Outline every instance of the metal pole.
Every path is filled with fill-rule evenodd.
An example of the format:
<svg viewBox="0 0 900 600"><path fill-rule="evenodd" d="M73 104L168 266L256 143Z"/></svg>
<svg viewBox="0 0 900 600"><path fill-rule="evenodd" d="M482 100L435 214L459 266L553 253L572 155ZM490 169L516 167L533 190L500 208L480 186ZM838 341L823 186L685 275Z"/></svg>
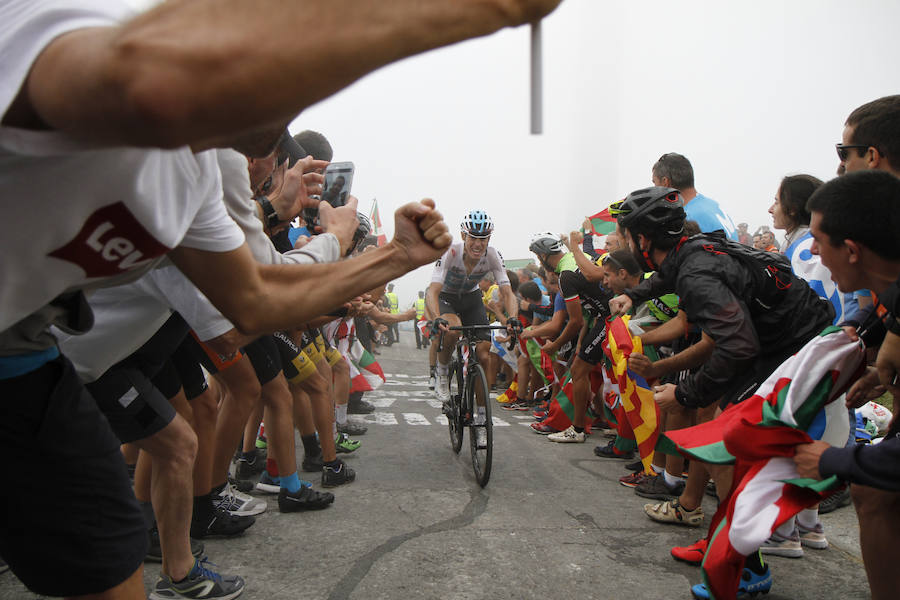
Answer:
<svg viewBox="0 0 900 600"><path fill-rule="evenodd" d="M531 134L542 134L542 51L541 22L539 21L531 24Z"/></svg>

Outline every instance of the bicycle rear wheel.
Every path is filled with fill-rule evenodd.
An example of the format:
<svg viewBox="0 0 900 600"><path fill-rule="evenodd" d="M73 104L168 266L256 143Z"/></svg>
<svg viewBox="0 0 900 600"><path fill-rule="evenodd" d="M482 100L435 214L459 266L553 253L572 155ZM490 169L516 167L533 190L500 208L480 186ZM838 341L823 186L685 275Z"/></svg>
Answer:
<svg viewBox="0 0 900 600"><path fill-rule="evenodd" d="M453 451L458 454L460 452L463 440L463 420L461 407L463 390L460 384L461 376L459 364L454 360L450 364L448 375L449 377L449 396L450 414L446 415L448 421L448 425L451 444Z"/></svg>
<svg viewBox="0 0 900 600"><path fill-rule="evenodd" d="M481 365L471 365L466 388L466 405L472 416L470 423L470 447L475 478L481 487L485 487L490 477L492 464L493 427L492 428L491 403L485 374ZM481 408L476 401L476 394L480 394L484 400L485 419L482 423L477 424L476 411Z"/></svg>

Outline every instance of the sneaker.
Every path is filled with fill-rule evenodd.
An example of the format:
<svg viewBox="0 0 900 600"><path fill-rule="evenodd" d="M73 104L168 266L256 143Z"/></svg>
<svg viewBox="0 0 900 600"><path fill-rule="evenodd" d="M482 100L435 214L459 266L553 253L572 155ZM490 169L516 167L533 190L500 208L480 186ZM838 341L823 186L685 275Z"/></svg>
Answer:
<svg viewBox="0 0 900 600"><path fill-rule="evenodd" d="M449 400L442 402L441 413L449 418L453 412L451 404Z"/></svg>
<svg viewBox="0 0 900 600"><path fill-rule="evenodd" d="M251 460L243 456L238 459L235 469L235 475L237 479L251 480L265 470L265 460L260 458L255 452Z"/></svg>
<svg viewBox="0 0 900 600"><path fill-rule="evenodd" d="M351 453L357 450L361 446L361 442L350 439L346 433L339 433L335 441L336 453Z"/></svg>
<svg viewBox="0 0 900 600"><path fill-rule="evenodd" d="M760 552L764 554L792 558L801 558L804 553L796 527L791 533L789 537L783 537L776 532L773 532L772 536L764 542L760 548Z"/></svg>
<svg viewBox="0 0 900 600"><path fill-rule="evenodd" d="M515 402L508 403L501 405L502 410L515 411L520 411L524 412L530 410L529 404L523 400L518 400Z"/></svg>
<svg viewBox="0 0 900 600"><path fill-rule="evenodd" d="M537 410L532 413L532 414L535 419L542 420L548 416L548 412L543 410Z"/></svg>
<svg viewBox="0 0 900 600"><path fill-rule="evenodd" d="M548 435L556 433L560 431L548 425L541 423L531 423L530 426L534 432L543 435Z"/></svg>
<svg viewBox="0 0 900 600"><path fill-rule="evenodd" d="M215 537L231 537L241 533L255 523L255 517L251 516L236 516L218 508L214 508L211 518L205 523L192 520L190 531L190 537L199 539Z"/></svg>
<svg viewBox="0 0 900 600"><path fill-rule="evenodd" d="M554 442L561 443L584 443L585 439L585 435L584 432L576 432L574 426L570 426L565 430L554 434L550 434L547 439Z"/></svg>
<svg viewBox="0 0 900 600"><path fill-rule="evenodd" d="M213 564L204 559L197 560L188 575L181 581L175 582L165 574L161 574L153 592L149 595L150 600L196 599L211 600L228 600L238 597L244 590L244 581L240 576L222 575L212 570Z"/></svg>
<svg viewBox="0 0 900 600"><path fill-rule="evenodd" d="M251 480L239 480L229 475L227 478L228 483L236 490L243 493L247 493L251 491L255 488L255 483Z"/></svg>
<svg viewBox="0 0 900 600"><path fill-rule="evenodd" d="M849 505L851 501L849 487L846 488L831 495L820 503L818 513L821 514L825 514L833 511L839 508Z"/></svg>
<svg viewBox="0 0 900 600"><path fill-rule="evenodd" d="M343 424L338 423L336 426L339 433L355 436L364 435L367 431L368 428L364 425L357 423L348 420L348 421Z"/></svg>
<svg viewBox="0 0 900 600"><path fill-rule="evenodd" d="M802 546L806 546L815 549L827 549L829 545L824 533L824 527L821 522L817 522L814 528L810 529L806 528L798 522L798 530L800 541Z"/></svg>
<svg viewBox="0 0 900 600"><path fill-rule="evenodd" d="M443 402L449 401L450 396L449 391L449 375L438 375L435 388L435 392L437 399Z"/></svg>
<svg viewBox="0 0 900 600"><path fill-rule="evenodd" d="M318 455L314 456L305 455L302 464L302 470L305 472L322 472L323 462L322 454L320 452Z"/></svg>
<svg viewBox="0 0 900 600"><path fill-rule="evenodd" d="M275 494L279 494L281 487L279 481L275 479L265 470L260 476L259 480L255 486L256 490L264 493Z"/></svg>
<svg viewBox="0 0 900 600"><path fill-rule="evenodd" d="M432 368L429 373L428 386L429 390L433 390L435 389L436 379L435 372L433 368Z"/></svg>
<svg viewBox="0 0 900 600"><path fill-rule="evenodd" d="M685 486L684 481L679 481L674 487L670 487L666 481L664 475L661 474L653 476L647 477L641 484L635 487L635 494L647 498L665 500L679 497L683 491Z"/></svg>
<svg viewBox="0 0 900 600"><path fill-rule="evenodd" d="M644 467L641 460L637 460L632 462L624 464L625 469L634 472L643 471Z"/></svg>
<svg viewBox="0 0 900 600"><path fill-rule="evenodd" d="M634 451L630 450L625 452L621 452L615 448L614 444L615 442L611 440L606 446L596 446L594 449L594 454L599 457L604 458L611 458L629 460L634 459Z"/></svg>
<svg viewBox="0 0 900 600"><path fill-rule="evenodd" d="M718 499L718 495L715 482L711 478L707 483L705 487L705 494Z"/></svg>
<svg viewBox="0 0 900 600"><path fill-rule="evenodd" d="M626 487L634 488L646 480L649 476L642 471L637 471L627 475L619 478L619 483Z"/></svg>
<svg viewBox="0 0 900 600"><path fill-rule="evenodd" d="M744 567L736 598L742 598L755 597L758 593L768 594L772 586L772 576L768 565L765 565L765 570L763 574L757 574L747 568ZM698 584L691 587L691 592L695 600L706 600L712 597L704 584Z"/></svg>
<svg viewBox="0 0 900 600"><path fill-rule="evenodd" d="M670 552L674 559L696 566L701 565L708 546L708 540L704 538L690 545L683 547L673 547Z"/></svg>
<svg viewBox="0 0 900 600"><path fill-rule="evenodd" d="M334 495L329 492L319 492L307 486L302 486L297 492L291 493L286 488L282 488L279 493L278 500L279 511L283 513L296 512L310 510L318 510L326 508L334 502Z"/></svg>
<svg viewBox="0 0 900 600"><path fill-rule="evenodd" d="M213 496L213 503L218 507L223 509L236 516L250 516L260 514L266 511L267 505L264 500L257 499L242 493L233 489L229 483L226 483L224 487L217 496Z"/></svg>
<svg viewBox="0 0 900 600"><path fill-rule="evenodd" d="M644 510L648 517L657 522L679 524L691 527L698 527L702 524L704 517L702 507L699 506L691 512L682 507L677 499L673 499L658 503L649 503L644 505Z"/></svg>
<svg viewBox="0 0 900 600"><path fill-rule="evenodd" d="M148 552L145 557L145 561L150 562L162 562L162 555L161 546L158 529L155 524L148 532L149 544ZM197 559L203 554L204 548L203 543L190 537L190 546L192 555Z"/></svg>
<svg viewBox="0 0 900 600"><path fill-rule="evenodd" d="M335 487L355 481L355 471L340 460L339 459L337 468L324 465L322 475L322 487Z"/></svg>
<svg viewBox="0 0 900 600"><path fill-rule="evenodd" d="M352 396L348 403L348 414L368 414L375 411L375 406L361 398L355 401Z"/></svg>

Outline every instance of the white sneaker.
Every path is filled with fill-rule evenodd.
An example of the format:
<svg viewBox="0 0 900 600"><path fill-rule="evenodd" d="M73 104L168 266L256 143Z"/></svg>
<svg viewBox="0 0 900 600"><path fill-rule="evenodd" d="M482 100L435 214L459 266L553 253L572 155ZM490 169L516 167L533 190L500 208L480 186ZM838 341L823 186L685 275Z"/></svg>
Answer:
<svg viewBox="0 0 900 600"><path fill-rule="evenodd" d="M438 400L444 401L448 401L450 399L449 386L449 375L437 375L437 382L435 390L436 395Z"/></svg>
<svg viewBox="0 0 900 600"><path fill-rule="evenodd" d="M554 442L563 443L585 443L585 436L584 432L576 432L573 426L569 426L567 429L560 432L549 435L547 439Z"/></svg>
<svg viewBox="0 0 900 600"><path fill-rule="evenodd" d="M235 516L251 516L260 514L266 511L267 507L267 503L263 500L251 497L236 490L228 482L216 497L213 504Z"/></svg>
<svg viewBox="0 0 900 600"><path fill-rule="evenodd" d="M763 544L760 548L760 553L765 554L793 558L799 558L804 555L798 530L795 528L789 537L783 538L776 532L767 540Z"/></svg>
<svg viewBox="0 0 900 600"><path fill-rule="evenodd" d="M817 522L814 528L808 529L798 522L798 527L799 537L801 545L816 549L824 549L828 548L829 544L824 532L824 528L821 522Z"/></svg>

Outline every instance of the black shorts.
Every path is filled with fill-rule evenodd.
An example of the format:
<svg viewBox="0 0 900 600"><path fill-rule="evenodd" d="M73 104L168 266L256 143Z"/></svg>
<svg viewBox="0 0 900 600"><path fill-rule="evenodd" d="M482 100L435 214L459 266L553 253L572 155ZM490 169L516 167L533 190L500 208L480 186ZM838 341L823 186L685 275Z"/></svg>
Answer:
<svg viewBox="0 0 900 600"><path fill-rule="evenodd" d="M123 444L147 438L162 430L174 419L176 412L168 400L142 371L132 366L123 365L111 368L99 379L86 385L89 392L96 400L98 406L108 420L110 426L115 434Z"/></svg>
<svg viewBox="0 0 900 600"><path fill-rule="evenodd" d="M288 382L292 384L299 384L318 372L316 365L310 357L302 350L297 345L287 333L283 332L276 332L273 337L279 353L284 375Z"/></svg>
<svg viewBox="0 0 900 600"><path fill-rule="evenodd" d="M602 347L602 343L605 339L607 335L607 328L605 319L601 318L597 318L594 324L585 336L578 354L579 358L592 365L598 365L603 359L604 355Z"/></svg>
<svg viewBox="0 0 900 600"><path fill-rule="evenodd" d="M280 355L274 338L270 335L265 335L245 346L243 350L250 360L258 379L260 385L264 385L276 377L282 370Z"/></svg>
<svg viewBox="0 0 900 600"><path fill-rule="evenodd" d="M68 596L98 593L122 583L139 568L147 552L148 539L144 519L134 495L117 439L104 416L83 386L69 361L60 357L25 375L0 381L0 450L6 458L6 483L0 492L0 554L23 583L35 593L51 596Z"/></svg>
<svg viewBox="0 0 900 600"><path fill-rule="evenodd" d="M760 385L785 361L800 350L808 342L803 342L775 353L758 356L756 360L744 372L737 374L732 384L719 400L719 405L723 410L730 405L739 403L753 396Z"/></svg>
<svg viewBox="0 0 900 600"><path fill-rule="evenodd" d="M175 411L168 399L150 380L162 372L170 357L187 335L189 328L182 318L175 312L159 330L136 351L109 369L98 379L86 385L100 409L106 416L113 431L122 443L127 443L150 437L161 430L171 422L175 415Z"/></svg>
<svg viewBox="0 0 900 600"><path fill-rule="evenodd" d="M171 390L176 384L184 389L186 399L190 401L199 396L208 389L208 382L201 366L202 357L208 356L193 335L186 335L167 363L168 368L163 369L154 381L158 388ZM170 382L164 383L158 379L167 378ZM174 394L165 396L170 399Z"/></svg>
<svg viewBox="0 0 900 600"><path fill-rule="evenodd" d="M439 294L439 309L441 314L453 313L457 315L463 325L489 325L485 307L482 300L481 292L475 291L459 295ZM485 329L477 332L476 339L491 341L491 330Z"/></svg>

